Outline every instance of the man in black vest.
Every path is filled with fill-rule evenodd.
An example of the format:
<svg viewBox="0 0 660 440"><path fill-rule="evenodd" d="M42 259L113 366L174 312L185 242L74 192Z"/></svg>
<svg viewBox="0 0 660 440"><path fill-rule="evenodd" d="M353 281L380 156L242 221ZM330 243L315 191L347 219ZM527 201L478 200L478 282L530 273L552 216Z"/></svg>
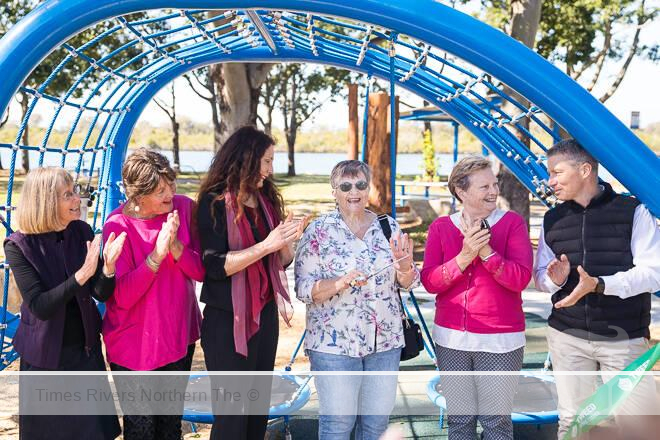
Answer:
<svg viewBox="0 0 660 440"><path fill-rule="evenodd" d="M660 290L660 231L655 217L635 198L616 194L608 183L598 182L598 163L580 144L571 139L556 143L547 153L548 159L549 183L558 199L564 202L545 214L540 236L534 272L535 284L539 290L552 293L553 308L549 317L548 343L555 371L620 371L650 348L648 343L652 292ZM560 415L559 438L563 438L582 402L597 389L597 376L556 375ZM648 375L639 385L622 409L622 414L657 414L655 386ZM646 427L635 435L652 434ZM602 377L607 381L612 375Z"/></svg>

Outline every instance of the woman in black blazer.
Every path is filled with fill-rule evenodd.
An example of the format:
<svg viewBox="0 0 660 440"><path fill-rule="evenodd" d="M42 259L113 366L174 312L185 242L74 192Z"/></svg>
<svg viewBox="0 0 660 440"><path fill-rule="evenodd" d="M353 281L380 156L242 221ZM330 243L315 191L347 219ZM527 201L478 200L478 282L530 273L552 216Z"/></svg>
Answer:
<svg viewBox="0 0 660 440"><path fill-rule="evenodd" d="M4 242L5 253L23 300L21 307L21 320L13 341L16 350L21 356L20 371L106 371L100 343L101 317L93 299L104 302L114 291L114 265L121 252L125 236L110 237L104 247L104 261L100 261L100 235L95 238L90 225L79 220L81 202L79 192L68 172L61 168L48 167L31 171L25 181L17 214L19 230L10 235ZM117 416L104 410L89 410L97 414L75 416L47 415L36 415L38 406L31 409L26 396L35 396L35 381L21 376L19 397L21 406L19 425L21 439L64 439L79 438L114 439L120 432ZM95 378L92 382L105 388L108 380ZM66 402L62 402L61 411L67 412Z"/></svg>

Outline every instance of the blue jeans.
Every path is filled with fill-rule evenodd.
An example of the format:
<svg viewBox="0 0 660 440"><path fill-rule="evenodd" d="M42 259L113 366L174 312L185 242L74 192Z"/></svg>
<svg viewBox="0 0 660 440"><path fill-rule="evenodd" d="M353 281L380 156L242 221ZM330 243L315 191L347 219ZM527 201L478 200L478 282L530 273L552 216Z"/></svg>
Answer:
<svg viewBox="0 0 660 440"><path fill-rule="evenodd" d="M348 440L357 420L355 440L377 440L387 428L390 413L394 409L401 348L376 353L360 358L308 350L312 371L393 371L393 375L315 375L315 382L320 405L319 428L319 440Z"/></svg>

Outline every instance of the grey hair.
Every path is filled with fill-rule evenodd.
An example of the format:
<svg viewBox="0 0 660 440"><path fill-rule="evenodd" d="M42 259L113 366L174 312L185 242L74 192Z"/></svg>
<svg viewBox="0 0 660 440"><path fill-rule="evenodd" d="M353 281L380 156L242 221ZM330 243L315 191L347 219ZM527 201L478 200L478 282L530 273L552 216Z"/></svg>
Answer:
<svg viewBox="0 0 660 440"><path fill-rule="evenodd" d="M371 168L365 163L358 160L345 160L336 164L331 172L330 181L332 187L335 188L338 184L339 179L346 176L353 177L358 177L362 172L368 184L370 183L371 177Z"/></svg>
<svg viewBox="0 0 660 440"><path fill-rule="evenodd" d="M598 163L596 159L580 144L574 139L565 139L553 145L547 152L547 157L549 158L553 156L562 155L575 162L579 165L585 163L591 164L593 170L597 171Z"/></svg>
<svg viewBox="0 0 660 440"><path fill-rule="evenodd" d="M475 155L471 155L463 158L455 165L450 174L448 181L448 187L452 195L460 202L462 202L461 198L457 195L457 188L466 192L470 185L469 179L470 175L478 171L491 168L491 162L487 159L481 156Z"/></svg>

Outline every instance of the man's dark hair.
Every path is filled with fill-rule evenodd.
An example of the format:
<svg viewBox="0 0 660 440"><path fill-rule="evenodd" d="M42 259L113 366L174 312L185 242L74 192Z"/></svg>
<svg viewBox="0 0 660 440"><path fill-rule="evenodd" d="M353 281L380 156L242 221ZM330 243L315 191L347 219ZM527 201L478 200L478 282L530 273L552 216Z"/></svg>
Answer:
<svg viewBox="0 0 660 440"><path fill-rule="evenodd" d="M558 155L563 155L579 164L585 163L589 163L596 174L597 172L598 162L587 150L574 139L565 139L553 145L547 152L547 158Z"/></svg>

